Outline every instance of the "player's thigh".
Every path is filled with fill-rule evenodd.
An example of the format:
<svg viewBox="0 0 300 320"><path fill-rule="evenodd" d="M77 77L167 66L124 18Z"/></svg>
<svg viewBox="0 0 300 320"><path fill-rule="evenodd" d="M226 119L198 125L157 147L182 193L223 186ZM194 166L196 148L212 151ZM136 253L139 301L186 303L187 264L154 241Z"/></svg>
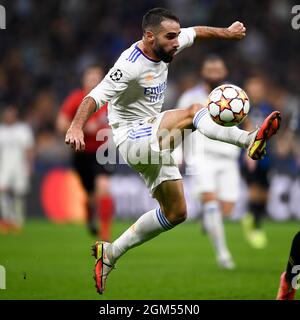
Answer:
<svg viewBox="0 0 300 320"><path fill-rule="evenodd" d="M224 202L235 203L238 199L240 192L240 178L241 180L239 168L237 161L233 160L220 161L220 169L218 177L218 199Z"/></svg>
<svg viewBox="0 0 300 320"><path fill-rule="evenodd" d="M18 195L22 196L26 194L28 192L29 188L29 182L28 178L24 178L24 179L17 180L19 181L15 183L13 189L16 195Z"/></svg>
<svg viewBox="0 0 300 320"><path fill-rule="evenodd" d="M192 190L193 196L206 202L212 200L216 198L217 188L217 167L215 166L215 162L211 159L206 157L201 159L200 159L195 167L195 171L193 175L191 175L192 183Z"/></svg>
<svg viewBox="0 0 300 320"><path fill-rule="evenodd" d="M21 196L26 194L27 193L29 189L30 181L29 177L26 173L25 171L16 171L12 177L11 182L11 188L14 193Z"/></svg>
<svg viewBox="0 0 300 320"><path fill-rule="evenodd" d="M12 179L14 175L13 170L9 168L5 168L4 165L1 169L0 167L0 192L4 192L10 189L11 189L12 185Z"/></svg>
<svg viewBox="0 0 300 320"><path fill-rule="evenodd" d="M235 205L235 202L226 201L222 201L222 199L220 202L221 208L223 215L227 217L231 216L232 213Z"/></svg>
<svg viewBox="0 0 300 320"><path fill-rule="evenodd" d="M182 140L183 136L183 129L190 129L192 133L193 126L193 122L194 116L197 111L201 109L201 104L195 104L190 107L186 109L171 110L164 112L163 116L160 123L157 133L159 137L161 149L170 149L174 148L179 145Z"/></svg>
<svg viewBox="0 0 300 320"><path fill-rule="evenodd" d="M153 196L157 199L164 214L171 223L176 224L181 222L186 219L186 203L184 193L182 180L167 180L158 185L155 190Z"/></svg>
<svg viewBox="0 0 300 320"><path fill-rule="evenodd" d="M214 192L202 192L201 197L202 202L205 203L212 201L218 200L217 199L217 194Z"/></svg>
<svg viewBox="0 0 300 320"><path fill-rule="evenodd" d="M260 184L259 180L258 182L253 182L248 186L249 192L249 197L250 201L262 203L264 203L267 201L268 197L268 190L266 186L261 184Z"/></svg>

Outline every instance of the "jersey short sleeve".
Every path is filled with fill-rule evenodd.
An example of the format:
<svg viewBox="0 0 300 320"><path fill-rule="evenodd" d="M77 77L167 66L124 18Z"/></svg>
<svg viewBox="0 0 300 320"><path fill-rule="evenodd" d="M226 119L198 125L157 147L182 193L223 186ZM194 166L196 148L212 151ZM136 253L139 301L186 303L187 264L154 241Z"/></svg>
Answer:
<svg viewBox="0 0 300 320"><path fill-rule="evenodd" d="M184 49L191 46L194 42L196 35L195 29L192 27L188 27L190 28L183 28L182 27L181 32L178 38L179 44L179 49L178 47L177 53L181 52Z"/></svg>
<svg viewBox="0 0 300 320"><path fill-rule="evenodd" d="M131 65L129 65L125 58L124 54L122 54L113 67L109 71L104 78L86 97L90 97L94 99L96 103L97 110L103 106L112 99L118 97L121 93L127 89L129 82L135 79L137 74L136 68Z"/></svg>

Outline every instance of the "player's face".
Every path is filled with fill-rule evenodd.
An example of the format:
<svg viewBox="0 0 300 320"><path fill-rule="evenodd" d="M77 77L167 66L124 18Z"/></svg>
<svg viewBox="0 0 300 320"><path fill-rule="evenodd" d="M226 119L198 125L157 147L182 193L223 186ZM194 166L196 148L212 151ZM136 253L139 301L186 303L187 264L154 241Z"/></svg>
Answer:
<svg viewBox="0 0 300 320"><path fill-rule="evenodd" d="M209 61L205 62L202 68L202 72L201 72L203 80L210 86L210 90L211 90L220 85L221 85L227 76L227 69L223 61L221 60L211 60L213 61Z"/></svg>
<svg viewBox="0 0 300 320"><path fill-rule="evenodd" d="M265 99L266 86L263 80L259 78L254 77L247 80L245 84L245 90L254 104L254 105Z"/></svg>
<svg viewBox="0 0 300 320"><path fill-rule="evenodd" d="M103 76L103 72L101 68L95 67L90 67L92 68L88 68L84 73L83 78L83 86L85 90L85 91L89 92L102 80Z"/></svg>
<svg viewBox="0 0 300 320"><path fill-rule="evenodd" d="M163 20L157 33L154 34L152 48L157 57L166 63L168 63L172 61L175 54L179 46L178 37L180 33L180 25L176 21L170 20Z"/></svg>
<svg viewBox="0 0 300 320"><path fill-rule="evenodd" d="M6 109L3 114L3 122L7 124L12 124L16 122L17 120L17 111L14 107L10 107Z"/></svg>

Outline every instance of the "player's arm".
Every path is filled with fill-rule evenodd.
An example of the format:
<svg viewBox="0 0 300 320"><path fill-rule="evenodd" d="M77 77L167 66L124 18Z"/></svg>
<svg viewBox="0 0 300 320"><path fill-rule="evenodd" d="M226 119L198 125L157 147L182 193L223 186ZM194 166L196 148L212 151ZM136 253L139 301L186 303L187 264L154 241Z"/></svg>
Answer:
<svg viewBox="0 0 300 320"><path fill-rule="evenodd" d="M122 55L115 65L104 78L84 99L78 108L74 118L66 134L65 142L77 151L83 151L85 147L83 130L84 126L91 115L102 107L114 97L127 89L128 83L136 77L137 70L128 69L127 62Z"/></svg>
<svg viewBox="0 0 300 320"><path fill-rule="evenodd" d="M25 152L27 164L28 171L29 175L32 175L34 171L34 160L35 154L33 146L32 148L29 148L25 150Z"/></svg>
<svg viewBox="0 0 300 320"><path fill-rule="evenodd" d="M196 35L196 39L224 39L235 40L239 40L245 37L246 33L246 29L242 23L238 21L236 21L227 28L221 28L205 26L195 26L194 28Z"/></svg>
<svg viewBox="0 0 300 320"><path fill-rule="evenodd" d="M34 165L35 151L34 146L35 144L33 131L31 129L27 124L23 133L23 137L25 141L25 147L24 151L27 167L28 173L29 175L33 174L34 170Z"/></svg>
<svg viewBox="0 0 300 320"><path fill-rule="evenodd" d="M96 110L96 103L94 99L90 97L86 97L81 103L69 128L67 131L65 139L65 143L72 145L70 146L76 150L74 151L84 151L85 147L83 128L85 124L89 118Z"/></svg>

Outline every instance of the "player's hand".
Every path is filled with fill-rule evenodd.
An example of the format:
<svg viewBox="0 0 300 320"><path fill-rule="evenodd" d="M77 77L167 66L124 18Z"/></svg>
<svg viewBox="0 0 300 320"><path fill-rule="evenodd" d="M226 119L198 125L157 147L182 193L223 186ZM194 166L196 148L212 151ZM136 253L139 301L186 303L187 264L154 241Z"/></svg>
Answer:
<svg viewBox="0 0 300 320"><path fill-rule="evenodd" d="M84 136L83 130L78 128L75 128L71 126L68 130L66 134L65 141L66 144L70 144L73 149L77 152L82 151L84 151L85 147Z"/></svg>
<svg viewBox="0 0 300 320"><path fill-rule="evenodd" d="M237 21L232 24L232 25L227 28L227 30L229 34L230 39L239 40L244 38L246 34L246 29L242 23L238 21Z"/></svg>

